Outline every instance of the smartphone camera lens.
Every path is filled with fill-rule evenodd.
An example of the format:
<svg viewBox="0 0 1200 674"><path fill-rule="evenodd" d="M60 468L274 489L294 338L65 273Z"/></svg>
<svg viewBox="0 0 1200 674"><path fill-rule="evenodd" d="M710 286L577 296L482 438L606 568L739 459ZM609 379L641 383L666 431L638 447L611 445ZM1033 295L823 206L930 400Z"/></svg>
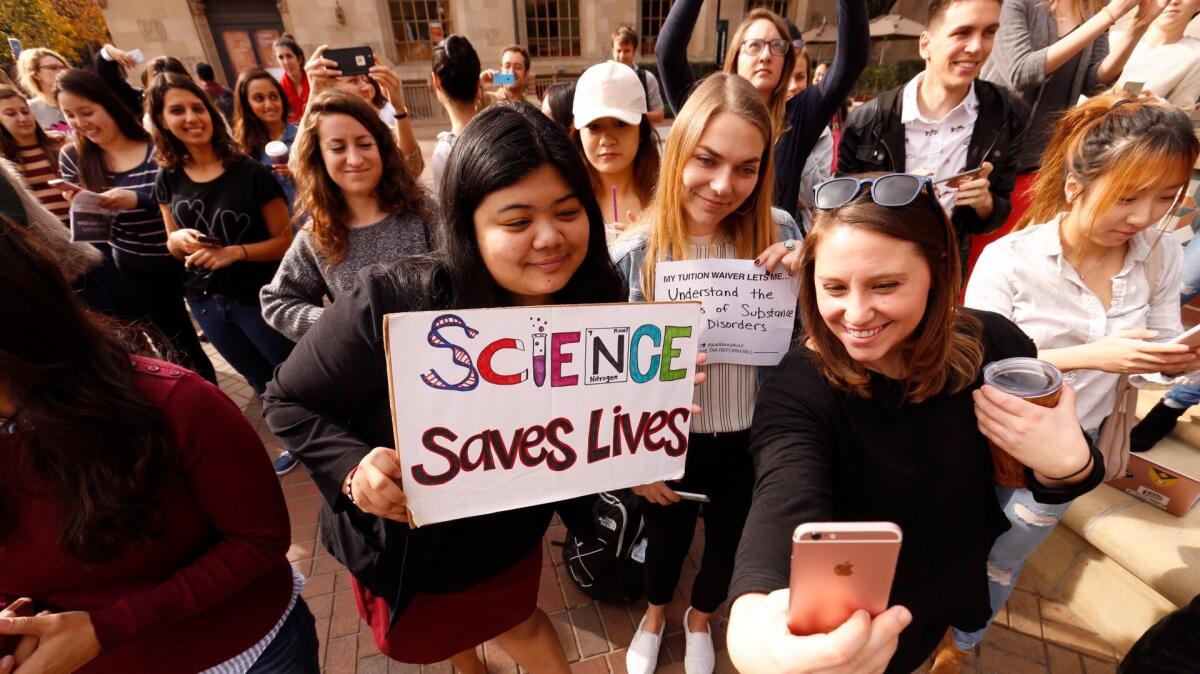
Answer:
<svg viewBox="0 0 1200 674"><path fill-rule="evenodd" d="M820 533L814 533L812 536L812 540L817 541L821 540L822 538L822 534Z"/></svg>

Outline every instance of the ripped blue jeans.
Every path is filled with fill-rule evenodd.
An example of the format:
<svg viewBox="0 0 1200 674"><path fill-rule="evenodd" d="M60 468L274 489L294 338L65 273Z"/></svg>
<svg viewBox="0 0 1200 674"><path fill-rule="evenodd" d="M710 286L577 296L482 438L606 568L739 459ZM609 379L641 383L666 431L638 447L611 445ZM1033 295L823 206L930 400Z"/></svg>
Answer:
<svg viewBox="0 0 1200 674"><path fill-rule="evenodd" d="M1045 504L1037 502L1028 489L995 486L997 499L1012 527L996 539L990 552L987 564L988 581L992 620L1007 601L1027 560L1050 534L1070 505L1070 502L1061 504ZM986 626L974 632L965 632L953 627L953 638L957 646L964 651L970 651L982 641L987 630Z"/></svg>

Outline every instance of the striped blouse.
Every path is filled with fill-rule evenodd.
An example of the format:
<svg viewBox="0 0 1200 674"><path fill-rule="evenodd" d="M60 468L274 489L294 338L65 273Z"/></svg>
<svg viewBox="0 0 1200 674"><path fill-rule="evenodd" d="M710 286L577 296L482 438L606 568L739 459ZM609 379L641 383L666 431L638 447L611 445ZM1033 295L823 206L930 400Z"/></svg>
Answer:
<svg viewBox="0 0 1200 674"><path fill-rule="evenodd" d="M150 262L152 258L166 259L171 257L166 246L166 232L160 209L153 195L154 185L159 168L152 159L154 147L152 143L147 143L145 156L141 164L127 171L119 172L106 172L107 189L120 188L134 191L137 195L137 208L120 212L114 221L109 243L119 266L141 262ZM65 180L78 184L77 152L74 145L67 145L60 153L60 170Z"/></svg>
<svg viewBox="0 0 1200 674"><path fill-rule="evenodd" d="M758 391L757 366L729 363L716 363L703 366L707 376L706 381L695 388L694 401L704 412L692 418L690 430L695 433L722 433L740 431L750 428ZM738 258L737 249L725 238L709 237L691 237L691 249L687 259Z"/></svg>
<svg viewBox="0 0 1200 674"><path fill-rule="evenodd" d="M17 158L20 169L31 191L48 210L65 223L69 221L70 204L63 198L61 190L47 184L50 180L59 178L59 174L51 165L48 154L40 145L34 145L18 147Z"/></svg>
<svg viewBox="0 0 1200 674"><path fill-rule="evenodd" d="M291 598L284 612L272 629L260 640L248 649L226 661L201 672L201 674L245 674L257 661L278 635L297 603L301 591L307 579L293 568L293 590Z"/></svg>

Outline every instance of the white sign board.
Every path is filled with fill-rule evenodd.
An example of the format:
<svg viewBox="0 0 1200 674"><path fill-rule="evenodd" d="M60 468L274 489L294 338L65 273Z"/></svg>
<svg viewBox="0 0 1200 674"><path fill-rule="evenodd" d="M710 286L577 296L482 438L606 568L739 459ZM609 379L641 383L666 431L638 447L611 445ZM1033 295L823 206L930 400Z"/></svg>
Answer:
<svg viewBox="0 0 1200 674"><path fill-rule="evenodd" d="M773 275L750 260L730 259L701 259L697 260L659 262L656 266L655 301L700 301L702 305L700 325L700 350L707 354L708 363L732 363L763 366L777 365L790 348L797 307L797 286L786 270L777 267Z"/></svg>
<svg viewBox="0 0 1200 674"><path fill-rule="evenodd" d="M415 524L423 525L561 500L683 476L693 395L699 303L647 303L507 308L391 314L384 319L394 430L408 503Z"/></svg>

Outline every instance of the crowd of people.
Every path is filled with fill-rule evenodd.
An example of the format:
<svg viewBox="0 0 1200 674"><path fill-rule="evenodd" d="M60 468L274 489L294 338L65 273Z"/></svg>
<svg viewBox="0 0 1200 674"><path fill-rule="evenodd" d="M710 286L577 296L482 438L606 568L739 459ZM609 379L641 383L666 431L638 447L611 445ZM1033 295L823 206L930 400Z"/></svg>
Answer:
<svg viewBox="0 0 1200 674"><path fill-rule="evenodd" d="M627 25L611 33L612 58L535 96L530 51L511 44L491 70L466 35L450 35L432 48L431 86L449 121L429 156L431 182L397 73L377 58L365 74L344 75L324 44L306 51L289 35L274 42L278 70L245 69L230 89L215 81L213 67L106 45L83 68L45 47L21 51L15 83L0 88L0 495L0 672L319 672L317 627L286 557L291 531L282 491L258 434L219 388L207 341L262 400L266 423L286 448L274 461L276 476L303 465L321 493L321 543L349 570L358 610L384 655L407 664L449 661L464 674L486 672L475 648L489 639L534 674L570 671L552 623L537 606L543 540L557 503L412 528L394 439L382 317L396 312L654 301L659 262L737 258L792 275L800 295L791 351L774 367L699 361L683 479L632 486L645 521L645 609L625 655L629 674L655 672L672 600L701 515L704 545L683 618L687 674L711 674L717 664L711 622L730 603L726 645L743 673L911 672L929 660L934 674L958 673L1008 598L1026 562L1076 499L1122 471L1129 452L1150 449L1200 397L1200 350L1170 340L1182 332L1181 307L1200 291L1200 247L1175 236L1200 148L1191 118L1200 98L1200 42L1183 35L1200 0L930 0L918 51L926 67L911 80L861 103L847 100L871 53L866 0L836 0L837 47L831 60L816 64L793 23L757 7L733 30L720 70L698 79L685 55L704 0L676 0L656 38L654 70L639 65L640 35ZM798 635L788 629L791 536L799 523L892 521L904 532L887 611L859 611L827 633ZM1068 384L1049 408L983 384L988 365L1020 357L1042 360ZM1179 384L1134 429L1123 405L1131 374ZM80 199L111 214L105 241L82 241L73 218ZM1160 650L1139 644L1129 658L1160 657L1155 670L1127 661L1124 671L1177 671ZM1187 621L1177 618L1145 638L1171 639Z"/></svg>

